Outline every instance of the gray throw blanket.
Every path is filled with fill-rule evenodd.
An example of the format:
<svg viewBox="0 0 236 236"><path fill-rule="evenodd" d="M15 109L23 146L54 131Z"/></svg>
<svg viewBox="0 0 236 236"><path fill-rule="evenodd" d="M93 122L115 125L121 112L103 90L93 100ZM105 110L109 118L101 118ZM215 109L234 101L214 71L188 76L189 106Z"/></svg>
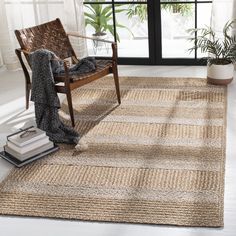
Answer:
<svg viewBox="0 0 236 236"><path fill-rule="evenodd" d="M94 71L96 70L96 63L95 58L91 57L87 57L80 60L77 64L73 65L69 68L69 74L72 75L77 75ZM64 65L65 64L61 61L57 61L55 60L51 62L51 64L52 70L55 75L65 74ZM54 55L55 58L55 54L51 54Z"/></svg>
<svg viewBox="0 0 236 236"><path fill-rule="evenodd" d="M43 49L38 50L29 55L29 60L31 65L32 71L32 86L31 101L34 101L35 105L35 115L36 119L37 127L45 131L51 140L57 143L62 143L77 144L79 140L79 134L73 129L67 126L62 123L59 117L58 110L60 107L60 102L55 89L54 84L54 73L59 74L64 73L63 62L53 61L50 60L57 57L53 52ZM83 58L80 62L69 69L69 73L76 74L83 73L95 70L96 66L95 60L92 58Z"/></svg>

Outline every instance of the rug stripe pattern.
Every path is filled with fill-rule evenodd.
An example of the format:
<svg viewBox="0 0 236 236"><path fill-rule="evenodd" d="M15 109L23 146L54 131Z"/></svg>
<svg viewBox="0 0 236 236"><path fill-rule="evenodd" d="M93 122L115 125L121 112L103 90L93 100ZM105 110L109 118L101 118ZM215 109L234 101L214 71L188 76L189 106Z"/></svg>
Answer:
<svg viewBox="0 0 236 236"><path fill-rule="evenodd" d="M226 102L227 92L226 88L206 84L206 80L197 78L154 78L124 77L120 78L122 100L122 104L118 107L112 78L107 77L74 91L73 96L76 120L76 129L80 132L83 141L88 142L89 148L86 152L79 152L68 145L61 145L60 151L56 153L20 169L14 169L0 185L0 210L1 214L101 221L160 224L166 224L190 226L221 227L223 223L224 170L225 156ZM66 101L61 108L66 112L68 111Z"/></svg>

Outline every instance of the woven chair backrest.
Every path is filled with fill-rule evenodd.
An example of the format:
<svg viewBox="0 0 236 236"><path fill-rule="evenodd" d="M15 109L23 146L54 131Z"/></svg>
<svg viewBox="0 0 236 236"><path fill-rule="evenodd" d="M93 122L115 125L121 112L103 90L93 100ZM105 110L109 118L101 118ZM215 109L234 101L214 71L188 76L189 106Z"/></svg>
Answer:
<svg viewBox="0 0 236 236"><path fill-rule="evenodd" d="M15 34L20 45L21 49L25 50L30 53L38 49L47 49L55 53L59 58L64 59L75 56L75 54L68 37L59 19L55 19L57 20L52 21L36 26L19 30L15 30ZM25 53L27 60L29 59Z"/></svg>

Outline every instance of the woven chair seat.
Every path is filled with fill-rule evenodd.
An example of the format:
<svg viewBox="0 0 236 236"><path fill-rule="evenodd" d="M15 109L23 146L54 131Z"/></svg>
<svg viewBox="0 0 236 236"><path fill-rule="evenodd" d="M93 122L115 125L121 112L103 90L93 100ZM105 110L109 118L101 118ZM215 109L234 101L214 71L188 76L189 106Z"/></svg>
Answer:
<svg viewBox="0 0 236 236"><path fill-rule="evenodd" d="M96 76L94 75L102 73L111 69L112 67L112 61L110 60L96 60L96 64L97 66L96 71L92 72L85 73L77 75L69 75L70 81L70 82L74 82L79 80L83 80L91 77L92 76ZM63 81L65 77L66 76L60 75L62 76L58 75L60 76L55 76L55 81Z"/></svg>

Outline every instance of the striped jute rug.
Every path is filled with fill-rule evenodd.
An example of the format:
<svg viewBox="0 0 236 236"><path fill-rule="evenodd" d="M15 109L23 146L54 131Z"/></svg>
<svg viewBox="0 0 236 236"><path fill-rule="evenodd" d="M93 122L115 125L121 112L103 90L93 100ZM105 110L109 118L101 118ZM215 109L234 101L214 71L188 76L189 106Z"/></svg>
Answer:
<svg viewBox="0 0 236 236"><path fill-rule="evenodd" d="M85 86L73 92L73 98L77 122L76 129L83 135L82 139L89 144L88 150L82 153L74 151L73 146L61 145L61 150L55 154L20 169L14 169L0 186L0 214L47 217L99 221L124 222L158 224L168 224L190 226L223 227L223 209L226 113L226 88L207 85L205 79L183 78L144 78L124 77L120 78L122 99L122 104L118 107L114 90L113 78L105 78ZM67 109L65 103L62 109Z"/></svg>

